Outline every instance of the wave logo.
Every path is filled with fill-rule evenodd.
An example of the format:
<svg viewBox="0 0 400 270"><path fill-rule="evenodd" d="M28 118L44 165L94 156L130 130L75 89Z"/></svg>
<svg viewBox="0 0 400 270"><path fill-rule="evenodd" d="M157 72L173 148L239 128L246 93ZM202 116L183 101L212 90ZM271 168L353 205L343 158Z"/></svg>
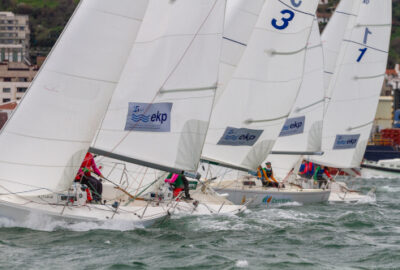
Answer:
<svg viewBox="0 0 400 270"><path fill-rule="evenodd" d="M162 132L170 132L170 118L172 107L172 103L129 103L128 115L125 127L125 131L139 131Z"/></svg>
<svg viewBox="0 0 400 270"><path fill-rule="evenodd" d="M358 142L360 137L360 134L356 134L354 135L337 135L335 141L333 149L335 150L346 149L352 149L356 148Z"/></svg>
<svg viewBox="0 0 400 270"><path fill-rule="evenodd" d="M217 144L220 145L241 146L253 146L262 134L263 130L255 130L243 128L239 128L227 127L223 135Z"/></svg>
<svg viewBox="0 0 400 270"><path fill-rule="evenodd" d="M287 119L283 127L279 136L281 137L294 135L298 134L302 134L304 132L305 122L305 116L301 116L303 117L289 118Z"/></svg>
<svg viewBox="0 0 400 270"><path fill-rule="evenodd" d="M272 196L267 196L263 198L262 203L267 205L267 204L271 203L272 199Z"/></svg>
<svg viewBox="0 0 400 270"><path fill-rule="evenodd" d="M267 196L265 197L264 197L262 201L264 205L273 204L283 204L292 202L292 200L288 198L282 198L278 199L274 198L271 196Z"/></svg>
<svg viewBox="0 0 400 270"><path fill-rule="evenodd" d="M132 121L136 122L140 122L141 121L146 123L149 122L150 115L147 115L147 116L143 114L137 115L133 114L131 118L132 120Z"/></svg>

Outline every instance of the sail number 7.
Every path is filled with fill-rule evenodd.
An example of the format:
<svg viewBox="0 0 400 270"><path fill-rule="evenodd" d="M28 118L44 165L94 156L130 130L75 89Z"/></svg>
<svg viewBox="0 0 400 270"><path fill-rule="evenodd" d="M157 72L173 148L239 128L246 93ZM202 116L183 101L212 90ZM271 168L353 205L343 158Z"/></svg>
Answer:
<svg viewBox="0 0 400 270"><path fill-rule="evenodd" d="M359 50L361 53L357 60L357 62L360 62L363 57L365 54L367 50L367 48L362 48L364 49L359 49Z"/></svg>

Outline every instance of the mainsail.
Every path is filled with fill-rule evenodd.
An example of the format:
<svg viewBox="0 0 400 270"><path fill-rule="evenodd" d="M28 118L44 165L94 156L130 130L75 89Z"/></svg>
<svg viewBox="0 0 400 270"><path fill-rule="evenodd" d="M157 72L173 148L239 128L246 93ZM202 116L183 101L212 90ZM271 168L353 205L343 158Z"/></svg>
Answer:
<svg viewBox="0 0 400 270"><path fill-rule="evenodd" d="M255 170L260 163L264 161L271 150L294 103L303 77L305 53L313 22L318 1L270 0L265 3L251 36L246 49L231 79L214 108L203 154L204 160L215 161L224 165L251 170Z"/></svg>
<svg viewBox="0 0 400 270"><path fill-rule="evenodd" d="M325 154L321 157L312 158L315 162L339 168L347 168L358 167L362 160L373 124L385 72L387 62L391 28L391 4L391 0L368 0L361 3L359 13L352 28L347 31L342 43L337 66L330 87L332 95L324 121L322 148Z"/></svg>
<svg viewBox="0 0 400 270"><path fill-rule="evenodd" d="M147 1L143 0L132 1L128 0L83 0L80 4L32 85L8 123L3 129L0 136L0 190L5 193L42 194L67 190L70 186L100 124L133 44L147 6Z"/></svg>
<svg viewBox="0 0 400 270"><path fill-rule="evenodd" d="M321 37L322 42L323 46L324 60L324 86L325 84L327 103L331 96L329 86L336 67L342 41L347 31L351 31L354 25L359 11L360 5L362 1L346 0L341 0L330 20L324 30Z"/></svg>
<svg viewBox="0 0 400 270"><path fill-rule="evenodd" d="M225 0L183 0L179 1L161 0L150 0L148 9L136 41L98 134L91 151L110 157L158 169L175 172L182 171L196 172L207 129L218 79L218 72L225 11Z"/></svg>
<svg viewBox="0 0 400 270"><path fill-rule="evenodd" d="M281 152L287 154L281 155L272 154L267 158L272 164L276 175L285 176L295 165L302 156L310 152L317 152L321 151L322 130L322 126L324 107L324 94L325 94L323 82L323 55L319 28L317 19L315 18L310 38L307 46L304 76L299 93L291 112L273 148L273 152ZM289 155L288 153L296 153L300 153L297 155Z"/></svg>
<svg viewBox="0 0 400 270"><path fill-rule="evenodd" d="M225 89L235 70L244 52L265 1L266 0L229 0L226 7L224 31L219 71L219 81L214 104L217 103L221 94Z"/></svg>

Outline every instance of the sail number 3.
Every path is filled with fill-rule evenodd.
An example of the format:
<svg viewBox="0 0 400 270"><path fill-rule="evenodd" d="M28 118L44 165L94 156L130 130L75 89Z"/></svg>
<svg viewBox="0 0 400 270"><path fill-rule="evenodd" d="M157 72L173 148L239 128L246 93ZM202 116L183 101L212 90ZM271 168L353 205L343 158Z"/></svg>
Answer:
<svg viewBox="0 0 400 270"><path fill-rule="evenodd" d="M280 22L279 23L277 19L272 19L271 23L273 27L279 30L283 30L287 28L288 27L290 22L294 19L295 15L295 14L292 10L286 9L285 9L280 12L283 16L284 15L280 20ZM297 8L298 7L302 4L302 0L298 1L295 0L291 0L291 4L295 7Z"/></svg>

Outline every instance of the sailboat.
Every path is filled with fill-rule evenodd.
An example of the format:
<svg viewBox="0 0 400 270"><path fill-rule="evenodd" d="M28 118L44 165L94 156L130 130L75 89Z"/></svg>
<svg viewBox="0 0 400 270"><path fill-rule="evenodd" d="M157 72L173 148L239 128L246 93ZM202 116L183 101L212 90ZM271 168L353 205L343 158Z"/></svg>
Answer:
<svg viewBox="0 0 400 270"><path fill-rule="evenodd" d="M145 0L129 1L83 0L79 5L57 43L19 106L0 133L0 215L19 221L25 221L33 215L71 222L89 221L93 222L124 221L137 225L148 226L167 217L169 209L152 201L136 200L123 205L116 201L105 204L87 204L85 187L73 182L84 156L97 134L97 142L103 142L97 129L107 123L110 109L115 109L113 101L121 97L116 89L123 86L132 65L151 71L150 64L159 63L159 66L151 65L162 77L152 77L151 73L140 81L140 93L151 95L150 91L143 90L155 83L166 80L157 90L163 97L168 96L166 102L146 106L126 100L124 104L125 115L121 119L115 118L111 121L125 121L123 131L137 129L155 131L165 134L169 133L171 142L154 137L153 142L173 147L177 142L186 146L187 155L179 160L179 172L190 170L197 160L193 155L198 149L194 146L201 138L200 134L205 123L196 120L184 122L176 108L185 103L177 101L175 94L183 100L182 94L190 84L190 90L204 87L212 87L216 80L218 65L213 66L213 59L218 59L224 14L225 0L193 1L149 1ZM212 99L212 88L201 91L187 104L201 106L195 101ZM147 113L151 113L149 119L162 121L161 125L136 125L136 111L143 112L137 116L143 120ZM159 150L151 146L144 133L144 142L136 144L137 152L142 152L146 140L148 149L154 149L143 156L150 157ZM169 132L176 129L176 123L183 123L183 138L177 140L180 134ZM175 54L150 54L163 51L156 48L161 46L166 50L175 48ZM174 163L168 148L160 157ZM112 141L121 140L120 134L113 134L119 137L106 136ZM159 23L154 16L166 23L151 27ZM200 73L191 74L195 65ZM144 57L151 62L140 62ZM207 112L200 116L207 119ZM156 60L163 56L161 63ZM188 75L185 80L181 75ZM199 60L200 51L203 58Z"/></svg>
<svg viewBox="0 0 400 270"><path fill-rule="evenodd" d="M172 204L170 192L165 188L159 188L169 173L183 174L197 181L197 170L207 130L218 79L219 63L224 22L225 0L193 1L150 1L150 3L139 33L104 118L90 149L92 153L121 162L136 164L128 166L134 169L147 168L139 178L147 179L139 189L143 188L149 182L154 182L154 186L145 193L139 192L142 198L152 193L156 203L167 208L172 205L174 212L188 212L192 214L239 213L246 208L240 205L234 205L223 197L213 195L201 190L191 192L194 201L175 200ZM128 200L129 194L118 194L118 198ZM105 188L113 188L113 184L105 184ZM151 175L163 175L159 180ZM134 194L136 189L125 187ZM145 176L150 173L150 177Z"/></svg>
<svg viewBox="0 0 400 270"><path fill-rule="evenodd" d="M327 28L327 35L331 41L323 43L326 52L325 59L328 63L334 63L334 72L328 71L330 81L328 83L330 96L324 120L322 147L323 155L319 157L309 157L313 162L340 169L358 168L362 161L373 124L387 63L391 28L392 0L383 1L355 1L343 1L338 8L353 8L346 12L336 12L335 16L347 17L347 26L340 28L345 32L333 34L332 28ZM331 194L330 201L354 201L360 199L360 194L351 191L339 182L336 187L332 186L336 191ZM339 42L336 38L340 36L344 36ZM337 55L337 60L333 59L332 55ZM331 22L339 23L337 19ZM339 52L334 54L330 52Z"/></svg>
<svg viewBox="0 0 400 270"><path fill-rule="evenodd" d="M230 168L237 171L254 172L270 153L288 117L295 102L303 80L305 57L318 1L301 2L291 1L284 3L280 1L266 1L261 12L245 51L232 77L214 107L209 131L207 137L202 159L210 164ZM256 205L271 201L266 198L266 189L249 184L249 175L242 174L240 179L225 179L218 184L214 181L213 188L218 192L229 194L228 199L236 203L252 202L248 205Z"/></svg>

